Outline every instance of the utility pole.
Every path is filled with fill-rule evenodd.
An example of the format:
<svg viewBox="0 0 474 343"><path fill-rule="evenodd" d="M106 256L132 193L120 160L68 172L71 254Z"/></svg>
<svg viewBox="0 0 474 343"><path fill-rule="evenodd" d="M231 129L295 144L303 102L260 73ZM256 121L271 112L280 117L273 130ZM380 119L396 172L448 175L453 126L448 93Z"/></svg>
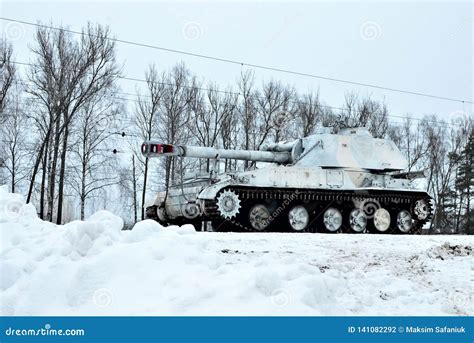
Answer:
<svg viewBox="0 0 474 343"><path fill-rule="evenodd" d="M136 174L135 159L135 155L132 155L132 171L133 195L133 199L134 217L134 221L136 224L137 220L137 181Z"/></svg>

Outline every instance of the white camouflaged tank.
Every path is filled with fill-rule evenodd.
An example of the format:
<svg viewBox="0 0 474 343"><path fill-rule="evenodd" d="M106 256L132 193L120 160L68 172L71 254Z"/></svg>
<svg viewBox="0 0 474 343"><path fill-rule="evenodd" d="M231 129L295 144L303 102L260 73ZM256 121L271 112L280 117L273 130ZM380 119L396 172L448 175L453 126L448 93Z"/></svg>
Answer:
<svg viewBox="0 0 474 343"><path fill-rule="evenodd" d="M152 205L147 208L148 217L167 223L181 224L187 222L198 224L204 221L211 221L215 231L267 231L375 233L397 233L401 234L418 233L431 216L431 199L427 193L414 187L412 180L423 176L422 172L403 172L407 166L406 160L392 140L374 138L366 128L342 129L338 134L324 133L316 134L289 142L277 143L265 146L260 151L236 150L227 150L203 147L164 144L154 141L148 141L142 144L142 152L146 157L176 156L211 159L235 159L268 163L258 169L208 176L198 175L170 188L167 192L160 192Z"/></svg>

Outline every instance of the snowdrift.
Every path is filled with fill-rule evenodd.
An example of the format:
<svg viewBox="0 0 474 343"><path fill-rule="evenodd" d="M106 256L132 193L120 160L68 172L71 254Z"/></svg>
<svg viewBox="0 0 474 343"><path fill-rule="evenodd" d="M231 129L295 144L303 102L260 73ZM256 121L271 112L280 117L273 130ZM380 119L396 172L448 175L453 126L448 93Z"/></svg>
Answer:
<svg viewBox="0 0 474 343"><path fill-rule="evenodd" d="M0 299L2 315L473 315L473 272L472 255L473 237L459 236L418 236L273 234L196 233L192 226L165 227L148 220L137 223L131 231L122 231L123 220L108 211L99 211L85 221L76 221L60 226L38 220L34 206L25 204L21 196L8 193L5 186L0 191Z"/></svg>

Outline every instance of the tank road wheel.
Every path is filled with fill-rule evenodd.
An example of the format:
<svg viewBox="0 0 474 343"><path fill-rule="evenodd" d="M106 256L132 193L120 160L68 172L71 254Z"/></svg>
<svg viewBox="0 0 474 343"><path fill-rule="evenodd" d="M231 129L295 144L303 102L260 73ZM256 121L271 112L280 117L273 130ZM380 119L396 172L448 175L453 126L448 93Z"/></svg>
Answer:
<svg viewBox="0 0 474 343"><path fill-rule="evenodd" d="M389 211L384 208L380 208L376 210L374 214L373 221L374 226L378 233L385 233L389 231L391 222L391 217Z"/></svg>
<svg viewBox="0 0 474 343"><path fill-rule="evenodd" d="M238 214L241 207L240 202L238 195L231 190L224 190L217 198L217 205L220 215L225 219L230 219Z"/></svg>
<svg viewBox="0 0 474 343"><path fill-rule="evenodd" d="M362 209L358 209L356 208L351 211L349 215L349 228L351 233L362 233L366 230L367 226L367 216L363 210Z"/></svg>
<svg viewBox="0 0 474 343"><path fill-rule="evenodd" d="M410 232L413 227L413 220L411 215L409 211L405 210L403 210L398 213L397 218L397 228L399 233L406 234Z"/></svg>
<svg viewBox="0 0 474 343"><path fill-rule="evenodd" d="M262 204L257 204L252 207L249 212L249 221L252 228L257 231L263 231L267 228L270 223L270 212L268 208L264 205Z"/></svg>
<svg viewBox="0 0 474 343"><path fill-rule="evenodd" d="M298 205L290 209L288 213L288 218L290 226L293 230L297 232L301 232L305 230L307 228L309 221L309 214L307 210L304 206Z"/></svg>
<svg viewBox="0 0 474 343"><path fill-rule="evenodd" d="M338 231L341 227L342 223L342 216L341 212L337 209L331 207L326 210L323 215L323 222L324 226L328 233L329 232L334 233Z"/></svg>

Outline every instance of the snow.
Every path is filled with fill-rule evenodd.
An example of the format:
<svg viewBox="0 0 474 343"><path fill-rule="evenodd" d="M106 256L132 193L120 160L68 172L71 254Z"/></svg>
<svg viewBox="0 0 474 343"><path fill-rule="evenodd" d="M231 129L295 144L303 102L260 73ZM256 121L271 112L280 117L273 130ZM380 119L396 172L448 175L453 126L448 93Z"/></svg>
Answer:
<svg viewBox="0 0 474 343"><path fill-rule="evenodd" d="M226 233L196 233L191 225L165 228L153 221L147 220L137 223L131 231L122 231L123 220L108 211L99 211L84 222L76 221L60 226L39 220L32 205L25 205L21 196L8 193L4 186L0 190L0 299L2 315L474 315L472 251L474 236L418 236Z"/></svg>

